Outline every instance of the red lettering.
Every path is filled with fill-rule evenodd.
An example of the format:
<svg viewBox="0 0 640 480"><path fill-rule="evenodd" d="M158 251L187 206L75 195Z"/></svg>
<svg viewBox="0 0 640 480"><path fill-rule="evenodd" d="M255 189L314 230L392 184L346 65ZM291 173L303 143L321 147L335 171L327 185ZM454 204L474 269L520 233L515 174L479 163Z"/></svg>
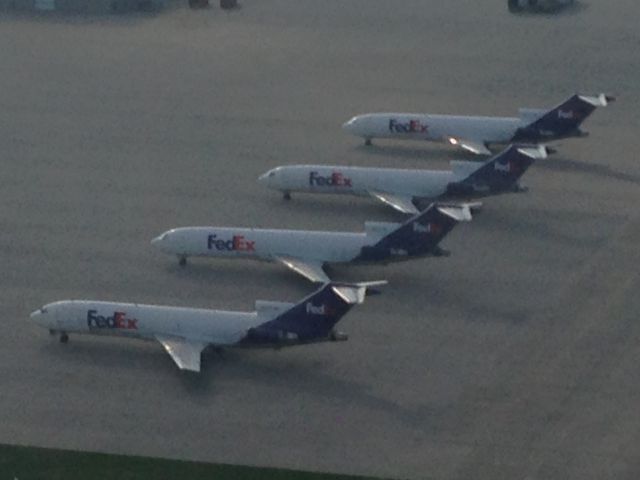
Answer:
<svg viewBox="0 0 640 480"><path fill-rule="evenodd" d="M124 319L125 313L123 312L114 312L114 322L115 328L119 328L120 329L125 328L125 323Z"/></svg>
<svg viewBox="0 0 640 480"><path fill-rule="evenodd" d="M255 251L255 241L251 241L245 240L245 236L233 236L232 243L233 241L233 250L242 251Z"/></svg>

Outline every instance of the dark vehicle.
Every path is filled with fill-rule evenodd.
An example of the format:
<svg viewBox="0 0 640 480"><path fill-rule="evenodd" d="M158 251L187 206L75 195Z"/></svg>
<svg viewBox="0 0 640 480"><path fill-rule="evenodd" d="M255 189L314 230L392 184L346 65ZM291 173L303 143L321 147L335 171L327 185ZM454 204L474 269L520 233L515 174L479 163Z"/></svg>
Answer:
<svg viewBox="0 0 640 480"><path fill-rule="evenodd" d="M574 4L574 0L508 0L508 5L509 11L514 12L514 13L527 11L532 12L537 12L548 13L557 11L569 5Z"/></svg>

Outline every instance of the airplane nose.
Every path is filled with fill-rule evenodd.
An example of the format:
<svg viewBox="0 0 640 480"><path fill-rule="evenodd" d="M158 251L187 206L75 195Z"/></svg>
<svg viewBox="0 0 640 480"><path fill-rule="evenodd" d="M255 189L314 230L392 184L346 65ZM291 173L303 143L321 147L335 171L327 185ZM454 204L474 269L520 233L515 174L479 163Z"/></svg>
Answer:
<svg viewBox="0 0 640 480"><path fill-rule="evenodd" d="M30 320L39 325L43 326L47 326L47 322L48 318L46 314L47 312L45 308L46 307L44 307L32 312L30 315Z"/></svg>
<svg viewBox="0 0 640 480"><path fill-rule="evenodd" d="M277 174L280 168L274 168L259 176L258 181L265 186L269 188L277 188L280 180Z"/></svg>
<svg viewBox="0 0 640 480"><path fill-rule="evenodd" d="M162 248L166 243L169 237L169 232L165 232L160 235L156 237L151 240L151 244L155 246L155 247Z"/></svg>
<svg viewBox="0 0 640 480"><path fill-rule="evenodd" d="M342 129L350 133L356 133L357 123L358 117L353 117L342 125Z"/></svg>

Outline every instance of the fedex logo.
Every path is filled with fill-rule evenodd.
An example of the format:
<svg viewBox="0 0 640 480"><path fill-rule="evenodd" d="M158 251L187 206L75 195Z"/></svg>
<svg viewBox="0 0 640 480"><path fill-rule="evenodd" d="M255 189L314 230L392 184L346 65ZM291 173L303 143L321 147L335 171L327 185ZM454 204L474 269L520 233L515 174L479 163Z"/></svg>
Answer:
<svg viewBox="0 0 640 480"><path fill-rule="evenodd" d="M255 241L246 240L244 236L235 235L229 240L218 239L216 234L209 234L207 241L208 249L211 250L215 249L219 251L232 251L255 252Z"/></svg>
<svg viewBox="0 0 640 480"><path fill-rule="evenodd" d="M389 131L397 133L427 133L428 127L426 124L422 124L420 120L414 119L410 120L407 122L401 123L394 119L390 119L388 127Z"/></svg>
<svg viewBox="0 0 640 480"><path fill-rule="evenodd" d="M442 230L441 226L435 223L431 222L424 226L417 222L413 222L413 231L417 233L428 233L439 234Z"/></svg>
<svg viewBox="0 0 640 480"><path fill-rule="evenodd" d="M499 163L501 162L495 162L494 167L495 171L509 173L514 169L511 163L512 162L507 162L504 164Z"/></svg>
<svg viewBox="0 0 640 480"><path fill-rule="evenodd" d="M113 329L136 330L138 329L137 324L137 319L126 318L126 312L119 312L115 311L112 316L105 317L97 314L97 310L88 310L87 315L87 322L89 329L97 328L104 329Z"/></svg>
<svg viewBox="0 0 640 480"><path fill-rule="evenodd" d="M339 172L334 172L329 176L323 176L319 175L317 171L312 171L309 175L309 186L318 186L325 187L323 186L340 187L352 187L352 180Z"/></svg>
<svg viewBox="0 0 640 480"><path fill-rule="evenodd" d="M306 307L306 313L314 315L327 315L331 314L330 309L328 308L323 304L319 306L314 306L311 302L307 302Z"/></svg>
<svg viewBox="0 0 640 480"><path fill-rule="evenodd" d="M559 108L557 114L559 119L572 119L576 116L574 112L572 110L564 111L560 109Z"/></svg>

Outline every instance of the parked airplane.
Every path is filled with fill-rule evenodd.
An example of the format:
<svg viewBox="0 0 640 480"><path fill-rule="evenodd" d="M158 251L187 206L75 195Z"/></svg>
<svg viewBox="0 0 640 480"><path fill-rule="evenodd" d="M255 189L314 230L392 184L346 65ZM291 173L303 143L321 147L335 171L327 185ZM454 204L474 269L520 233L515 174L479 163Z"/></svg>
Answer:
<svg viewBox="0 0 640 480"><path fill-rule="evenodd" d="M60 342L67 343L69 333L110 335L159 341L180 369L200 372L201 353L207 346L222 347L280 347L327 341L340 341L348 339L345 333L336 331L333 326L355 305L363 302L367 288L383 284L387 281L363 283L328 283L296 304L256 300L254 312L241 312L80 300L60 301L48 304L30 314L30 318L37 324L60 336Z"/></svg>
<svg viewBox="0 0 640 480"><path fill-rule="evenodd" d="M365 138L365 144L370 145L373 138L385 138L408 139L450 142L476 154L491 154L488 146L494 144L506 144L516 142L527 142L536 143L571 137L580 137L588 135L579 128L582 123L597 107L605 106L616 98L602 94L595 96L586 96L576 94L553 109L519 109L519 117L490 117L397 113L374 113L355 116L343 125L343 129L352 134Z"/></svg>
<svg viewBox="0 0 640 480"><path fill-rule="evenodd" d="M365 222L365 232L342 232L214 227L188 227L169 230L152 240L152 244L166 253L177 255L182 266L186 263L186 258L192 256L208 256L228 258L250 258L281 263L312 281L325 283L330 281L323 268L325 264L388 262L427 256L440 256L448 254L437 245L458 222L471 219L469 208L464 206L434 204L403 223Z"/></svg>
<svg viewBox="0 0 640 480"><path fill-rule="evenodd" d="M465 199L525 190L517 182L535 159L545 158L554 151L543 146L512 145L485 163L462 161L450 161L452 170L419 170L311 165L296 165L276 167L259 177L260 181L270 188L281 191L286 199L290 199L291 192L345 194L373 197L403 213L416 214L420 209L418 204L426 200ZM477 203L467 205L472 207L481 205Z"/></svg>

